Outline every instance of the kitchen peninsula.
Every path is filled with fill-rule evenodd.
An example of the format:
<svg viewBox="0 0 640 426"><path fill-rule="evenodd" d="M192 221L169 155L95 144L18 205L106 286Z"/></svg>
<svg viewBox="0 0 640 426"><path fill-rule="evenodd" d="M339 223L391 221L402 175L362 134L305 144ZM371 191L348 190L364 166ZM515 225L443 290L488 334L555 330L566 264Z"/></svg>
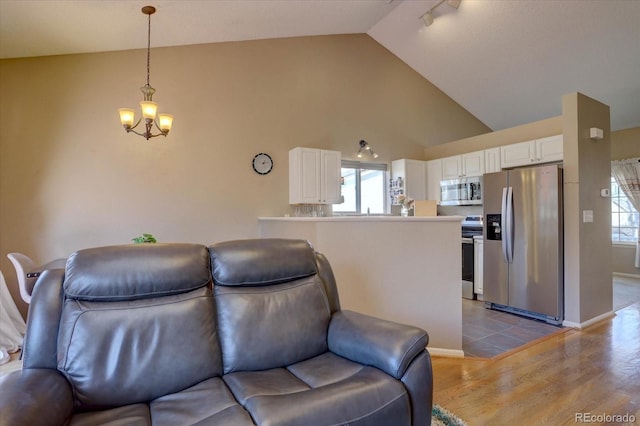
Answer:
<svg viewBox="0 0 640 426"><path fill-rule="evenodd" d="M388 216L335 216L331 217L263 217L258 219L260 236L264 238L297 238L309 240L316 250L324 254L331 263L338 287L342 308L353 310L398 322L419 326L428 331L430 338L428 349L433 354L463 357L462 334L461 263L460 237L462 216L412 217Z"/></svg>

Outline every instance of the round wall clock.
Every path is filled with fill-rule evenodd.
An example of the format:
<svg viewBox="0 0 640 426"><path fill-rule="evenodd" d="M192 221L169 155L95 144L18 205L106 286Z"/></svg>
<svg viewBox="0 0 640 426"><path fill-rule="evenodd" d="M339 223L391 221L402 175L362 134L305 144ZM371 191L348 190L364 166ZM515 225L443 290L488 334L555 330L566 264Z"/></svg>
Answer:
<svg viewBox="0 0 640 426"><path fill-rule="evenodd" d="M253 168L256 173L263 175L268 174L272 170L273 166L273 160L268 154L264 153L258 153L253 159Z"/></svg>

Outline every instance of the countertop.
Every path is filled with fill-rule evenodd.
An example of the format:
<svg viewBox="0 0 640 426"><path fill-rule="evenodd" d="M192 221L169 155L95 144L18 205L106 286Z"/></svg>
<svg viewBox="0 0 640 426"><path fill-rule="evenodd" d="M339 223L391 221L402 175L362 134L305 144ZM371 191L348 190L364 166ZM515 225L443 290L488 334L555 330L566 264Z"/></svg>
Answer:
<svg viewBox="0 0 640 426"><path fill-rule="evenodd" d="M461 222L464 218L464 216L410 216L406 217L400 216L378 216L374 215L368 216L342 216L320 217L259 217L258 220L263 221L282 221L305 222Z"/></svg>

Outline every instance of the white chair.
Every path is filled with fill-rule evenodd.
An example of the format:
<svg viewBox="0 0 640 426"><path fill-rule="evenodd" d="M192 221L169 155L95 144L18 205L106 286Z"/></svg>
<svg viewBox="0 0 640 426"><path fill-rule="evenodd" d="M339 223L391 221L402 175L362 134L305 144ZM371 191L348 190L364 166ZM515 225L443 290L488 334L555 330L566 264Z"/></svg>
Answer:
<svg viewBox="0 0 640 426"><path fill-rule="evenodd" d="M35 264L33 260L24 254L18 253L10 253L6 255L12 263L16 271L21 298L28 304L30 303L32 291L36 281L41 272L47 269L64 268L67 259L57 259L41 266Z"/></svg>

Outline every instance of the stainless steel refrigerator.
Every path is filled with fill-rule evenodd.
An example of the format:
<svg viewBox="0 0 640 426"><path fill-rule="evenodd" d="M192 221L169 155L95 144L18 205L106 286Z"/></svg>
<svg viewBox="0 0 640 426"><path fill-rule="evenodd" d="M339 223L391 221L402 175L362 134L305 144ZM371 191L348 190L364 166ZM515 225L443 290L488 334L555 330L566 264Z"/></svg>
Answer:
<svg viewBox="0 0 640 426"><path fill-rule="evenodd" d="M484 298L486 307L533 317L557 325L562 323L564 313L563 284L563 225L562 168L557 165L517 169L484 175L483 202L484 224L484 282Z"/></svg>

